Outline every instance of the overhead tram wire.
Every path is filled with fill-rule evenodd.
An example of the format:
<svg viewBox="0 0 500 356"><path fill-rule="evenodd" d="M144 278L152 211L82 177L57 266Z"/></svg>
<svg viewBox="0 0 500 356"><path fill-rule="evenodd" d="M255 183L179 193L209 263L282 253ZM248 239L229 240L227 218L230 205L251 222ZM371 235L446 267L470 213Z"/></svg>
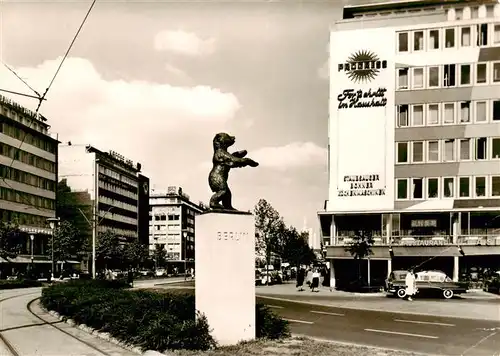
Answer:
<svg viewBox="0 0 500 356"><path fill-rule="evenodd" d="M7 66L6 67L12 72L26 85L38 95L39 102L35 112L35 120L38 116L42 102L46 100L45 98L60 71L76 40L80 33L92 10L97 0L93 0L84 18L72 40L59 65L55 73L45 91L41 96L30 86L12 70ZM20 150L27 136L27 132L25 131L20 144L15 151L14 155L8 168L9 172L11 170L14 163L17 152ZM34 207L39 211L43 212L44 211L35 206L30 202L25 199L22 195L19 195L27 204ZM6 176L3 176L2 179L4 183L12 189L14 189L6 180ZM30 120L28 127L29 129L34 120ZM20 93L10 92L13 94L18 94ZM20 95L29 96L26 94L22 94Z"/></svg>

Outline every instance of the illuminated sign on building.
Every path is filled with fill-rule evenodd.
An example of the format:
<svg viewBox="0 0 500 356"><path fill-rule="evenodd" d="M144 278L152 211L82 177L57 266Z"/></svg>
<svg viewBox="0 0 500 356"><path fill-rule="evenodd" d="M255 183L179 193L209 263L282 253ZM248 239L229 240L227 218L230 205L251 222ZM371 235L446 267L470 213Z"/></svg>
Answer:
<svg viewBox="0 0 500 356"><path fill-rule="evenodd" d="M349 79L355 83L364 83L372 81L379 74L381 70L387 68L387 60L380 60L376 54L370 51L364 50L353 53L346 62L338 65L338 71L346 73Z"/></svg>

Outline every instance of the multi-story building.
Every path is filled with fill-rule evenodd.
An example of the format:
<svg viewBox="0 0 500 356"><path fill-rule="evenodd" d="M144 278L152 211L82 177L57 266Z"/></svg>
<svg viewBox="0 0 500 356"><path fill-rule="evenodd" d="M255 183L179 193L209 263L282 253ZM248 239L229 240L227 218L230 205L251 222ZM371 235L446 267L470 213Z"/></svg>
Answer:
<svg viewBox="0 0 500 356"><path fill-rule="evenodd" d="M47 219L55 217L57 169L58 141L49 134L49 127L46 118L19 105L4 96L0 96L0 217L2 221L16 223L24 235L26 242L23 246L22 254L12 261L16 267L24 270L29 263L42 264L50 268L46 254L51 231Z"/></svg>
<svg viewBox="0 0 500 356"><path fill-rule="evenodd" d="M143 210L148 211L148 204L149 186L147 178L139 174L141 167L140 163L134 163L113 151L103 152L90 145L77 145L69 143L60 145L59 152L59 177L65 180L66 184L71 188L71 192L78 195L78 205L92 205L92 216L88 217L89 227L97 236L104 231L111 230L120 236L123 242L128 242L138 239L144 241L145 237L141 238L140 233L145 231L144 226L148 225L148 220L144 218ZM89 201L81 201L87 197Z"/></svg>
<svg viewBox="0 0 500 356"><path fill-rule="evenodd" d="M149 220L149 243L151 254L156 249L156 245L161 245L166 249L167 255L167 260L170 264L177 265L182 269L186 261L188 268L194 267L195 245L195 216L206 211L207 206L201 202L197 203L192 202L187 194L183 192L181 187L170 186L166 192L154 191L151 193L149 203L150 207Z"/></svg>
<svg viewBox="0 0 500 356"><path fill-rule="evenodd" d="M496 1L420 0L379 3L344 7L343 18L331 28L329 148L329 192L324 211L319 212L323 242L327 245L327 258L333 260L337 278L351 268L352 258L345 248L357 230L366 230L374 236L375 243L371 257L372 277L383 278L392 269L413 267L442 269L456 280L471 267L486 267L499 269L500 243L500 4Z"/></svg>

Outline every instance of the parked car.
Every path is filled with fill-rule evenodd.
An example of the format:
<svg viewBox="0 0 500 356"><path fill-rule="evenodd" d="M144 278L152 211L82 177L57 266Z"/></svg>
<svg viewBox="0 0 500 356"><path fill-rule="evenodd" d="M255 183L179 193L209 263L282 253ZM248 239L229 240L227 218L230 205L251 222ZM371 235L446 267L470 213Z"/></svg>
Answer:
<svg viewBox="0 0 500 356"><path fill-rule="evenodd" d="M156 269L155 272L155 276L159 277L164 276L168 275L167 274L167 271L164 269Z"/></svg>
<svg viewBox="0 0 500 356"><path fill-rule="evenodd" d="M424 295L439 295L446 299L450 299L454 296L467 292L467 287L460 283L454 282L443 271L431 270L429 271L421 271L416 273L416 278L417 294ZM406 297L406 290L405 279L408 271L404 270L397 270L392 272L386 282L386 290L389 295L395 295L401 298Z"/></svg>

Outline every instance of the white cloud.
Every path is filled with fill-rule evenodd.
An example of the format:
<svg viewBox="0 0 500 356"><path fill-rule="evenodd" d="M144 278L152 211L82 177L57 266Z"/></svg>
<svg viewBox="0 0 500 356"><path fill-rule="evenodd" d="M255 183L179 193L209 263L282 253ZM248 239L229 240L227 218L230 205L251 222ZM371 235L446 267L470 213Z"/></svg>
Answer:
<svg viewBox="0 0 500 356"><path fill-rule="evenodd" d="M152 179L161 181L168 185L168 180L173 171L185 169L191 164L198 164L200 152L205 152L205 139L210 148L212 131L223 130L226 123L234 118L241 105L234 94L222 92L218 89L207 86L180 87L143 81L105 80L88 59L68 57L39 111L47 118L53 132L58 132L60 141L94 145L101 150L112 149L135 161L140 161ZM43 92L53 75L60 61L59 57L30 68L13 68L17 73L39 92ZM0 68L0 88L26 93L31 93L16 77L5 68ZM36 99L0 93L35 111L38 103Z"/></svg>
<svg viewBox="0 0 500 356"><path fill-rule="evenodd" d="M317 73L319 77L319 78L327 80L329 79L329 74L330 76L329 69L329 60L326 60L324 64L319 68L318 69Z"/></svg>
<svg viewBox="0 0 500 356"><path fill-rule="evenodd" d="M320 147L314 143L310 142L294 142L284 146L274 147L265 147L249 153L248 156L259 162L262 167L267 167L282 170L298 168L316 165L323 165L327 163L327 149Z"/></svg>
<svg viewBox="0 0 500 356"><path fill-rule="evenodd" d="M188 56L198 56L209 55L215 52L215 39L211 38L203 39L194 33L179 30L175 31L166 30L160 32L155 36L154 43L154 48L158 51L166 51Z"/></svg>

